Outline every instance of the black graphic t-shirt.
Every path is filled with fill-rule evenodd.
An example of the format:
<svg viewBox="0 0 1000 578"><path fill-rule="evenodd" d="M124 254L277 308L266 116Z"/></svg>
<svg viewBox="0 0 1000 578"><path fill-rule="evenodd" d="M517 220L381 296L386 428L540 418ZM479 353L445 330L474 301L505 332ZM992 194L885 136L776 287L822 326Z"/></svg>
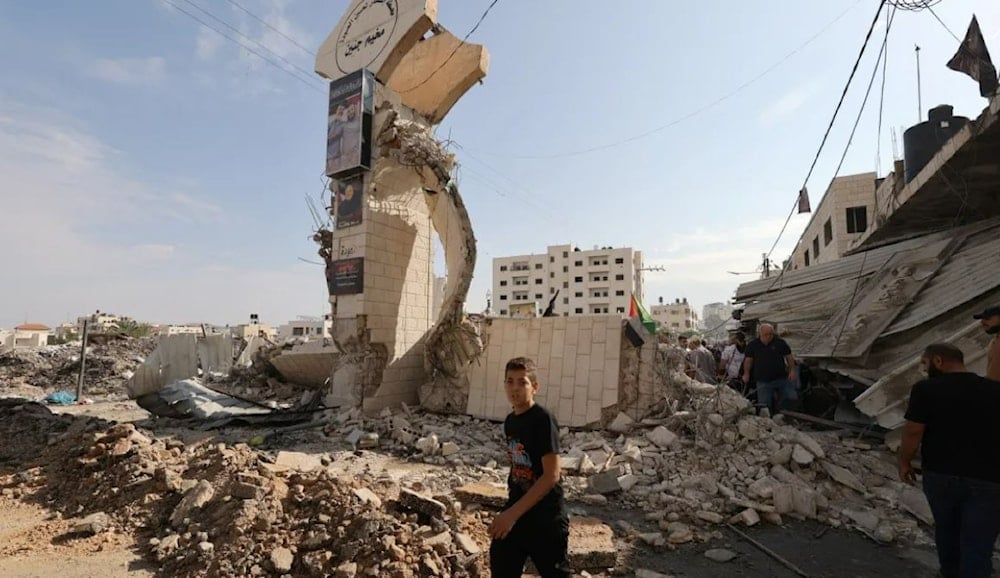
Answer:
<svg viewBox="0 0 1000 578"><path fill-rule="evenodd" d="M555 417L537 403L521 415L510 413L505 420L504 427L508 453L511 463L511 469L508 479L509 499L506 507L510 507L520 499L543 474L542 457L548 454L560 452L559 427ZM525 515L544 514L548 516L560 516L564 514L564 499L561 484L557 483L555 487Z"/></svg>

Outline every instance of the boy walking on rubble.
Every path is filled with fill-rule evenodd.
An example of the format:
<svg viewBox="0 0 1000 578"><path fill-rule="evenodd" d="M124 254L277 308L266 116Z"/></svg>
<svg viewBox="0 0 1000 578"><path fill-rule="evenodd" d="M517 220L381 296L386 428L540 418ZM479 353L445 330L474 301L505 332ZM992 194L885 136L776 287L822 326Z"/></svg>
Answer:
<svg viewBox="0 0 1000 578"><path fill-rule="evenodd" d="M492 539L490 551L491 575L495 578L514 578L522 575L526 560L530 557L542 578L567 578L572 575L568 562L568 543L569 527L560 479L560 453L559 427L555 417L533 400L539 386L535 361L524 357L509 360L505 367L505 393L514 410L504 421L504 432L511 464L508 480L509 498L503 510L493 521L488 531Z"/></svg>

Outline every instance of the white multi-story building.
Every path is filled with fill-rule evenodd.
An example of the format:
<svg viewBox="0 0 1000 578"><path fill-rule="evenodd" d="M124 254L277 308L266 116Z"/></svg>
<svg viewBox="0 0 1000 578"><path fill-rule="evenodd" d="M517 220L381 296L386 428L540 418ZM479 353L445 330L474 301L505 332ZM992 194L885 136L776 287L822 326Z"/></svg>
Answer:
<svg viewBox="0 0 1000 578"><path fill-rule="evenodd" d="M571 245L548 246L545 254L494 258L493 263L492 292L492 310L500 317L527 315L526 311L544 311L552 298L556 296L553 313L561 316L607 314L627 314L632 294L641 302L643 298L642 253L631 248L596 247L592 250L582 250Z"/></svg>
<svg viewBox="0 0 1000 578"><path fill-rule="evenodd" d="M650 316L658 323L659 327L672 334L678 334L691 331L696 331L698 327L698 314L685 298L677 298L674 303L664 303L661 296L658 304L651 307Z"/></svg>
<svg viewBox="0 0 1000 578"><path fill-rule="evenodd" d="M733 306L727 303L718 302L708 304L703 307L700 329L703 337L713 341L722 341L726 339L730 331L738 329L739 325L738 321L732 318Z"/></svg>

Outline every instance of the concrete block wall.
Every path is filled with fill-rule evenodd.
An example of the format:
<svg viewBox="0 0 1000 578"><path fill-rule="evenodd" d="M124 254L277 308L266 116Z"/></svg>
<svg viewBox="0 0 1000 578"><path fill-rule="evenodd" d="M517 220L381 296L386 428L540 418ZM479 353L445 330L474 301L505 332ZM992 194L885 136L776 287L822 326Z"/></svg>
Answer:
<svg viewBox="0 0 1000 578"><path fill-rule="evenodd" d="M522 319L493 318L482 330L486 350L469 375L469 400L467 414L492 419L502 419L511 411L504 392L504 365L511 358L521 356L531 357L538 363L540 388L535 400L554 413L562 426L581 426L600 421L603 409L617 404L619 399L622 332L622 318L614 315L561 317Z"/></svg>

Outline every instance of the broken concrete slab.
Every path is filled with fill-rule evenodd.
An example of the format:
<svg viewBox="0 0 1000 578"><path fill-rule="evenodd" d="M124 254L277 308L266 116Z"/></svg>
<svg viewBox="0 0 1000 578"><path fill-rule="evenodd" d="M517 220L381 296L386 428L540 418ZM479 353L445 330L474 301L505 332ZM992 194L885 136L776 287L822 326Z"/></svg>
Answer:
<svg viewBox="0 0 1000 578"><path fill-rule="evenodd" d="M304 472L309 472L320 469L324 467L319 456L293 451L279 451L275 459L275 465L286 469Z"/></svg>
<svg viewBox="0 0 1000 578"><path fill-rule="evenodd" d="M713 561L720 563L726 563L736 558L737 554L729 550L723 549L709 549L704 554L705 557Z"/></svg>
<svg viewBox="0 0 1000 578"><path fill-rule="evenodd" d="M617 558L617 551L613 539L613 532L611 528L597 519L582 517L571 517L568 552L571 567L576 570L612 568L616 566Z"/></svg>
<svg viewBox="0 0 1000 578"><path fill-rule="evenodd" d="M196 485L189 489L176 507L171 515L170 520L171 525L175 527L180 526L183 522L194 510L199 509L209 502L214 496L215 490L213 486L205 480L199 480Z"/></svg>
<svg viewBox="0 0 1000 578"><path fill-rule="evenodd" d="M845 468L836 465L825 460L822 465L827 474L834 480L863 494L867 491L863 483L851 472Z"/></svg>
<svg viewBox="0 0 1000 578"><path fill-rule="evenodd" d="M404 488L400 490L399 497L399 502L402 507L439 519L443 518L447 510L446 506L439 501Z"/></svg>
<svg viewBox="0 0 1000 578"><path fill-rule="evenodd" d="M108 529L111 521L109 516L103 512L97 512L74 522L71 527L70 532L76 534L81 534L89 536L101 533Z"/></svg>
<svg viewBox="0 0 1000 578"><path fill-rule="evenodd" d="M800 444L795 444L791 454L791 459L797 464L801 466L806 466L810 464L814 461L815 457L812 453L807 450Z"/></svg>
<svg viewBox="0 0 1000 578"><path fill-rule="evenodd" d="M630 430L635 421L632 418L624 413L620 412L614 420L607 426L606 430L616 433L625 433Z"/></svg>
<svg viewBox="0 0 1000 578"><path fill-rule="evenodd" d="M382 502L378 496L368 488L356 488L351 492L363 503L372 504L377 508L381 508Z"/></svg>
<svg viewBox="0 0 1000 578"><path fill-rule="evenodd" d="M664 426L658 426L646 434L646 437L657 446L661 448L668 448L675 444L678 440L678 436Z"/></svg>
<svg viewBox="0 0 1000 578"><path fill-rule="evenodd" d="M473 483L459 487L454 490L455 497L462 502L479 504L494 508L501 508L505 506L508 500L508 490L505 486L486 483Z"/></svg>
<svg viewBox="0 0 1000 578"><path fill-rule="evenodd" d="M604 495L621 491L622 487L619 481L619 474L617 470L613 470L596 474L589 477L587 482L589 490L595 493Z"/></svg>

